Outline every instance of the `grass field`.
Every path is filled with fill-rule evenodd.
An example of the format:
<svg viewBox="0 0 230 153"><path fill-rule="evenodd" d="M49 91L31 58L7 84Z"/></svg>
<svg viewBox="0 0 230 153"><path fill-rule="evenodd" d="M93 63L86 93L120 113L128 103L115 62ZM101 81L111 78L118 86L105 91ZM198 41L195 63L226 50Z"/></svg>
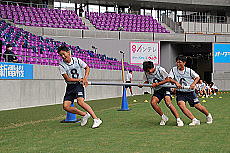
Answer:
<svg viewBox="0 0 230 153"><path fill-rule="evenodd" d="M148 153L205 153L230 153L230 115L229 110L230 106L230 93L224 93L213 98L204 98L208 102L202 103L212 114L214 119L214 123L210 125L205 123L206 117L193 108L191 109L195 116L201 120L201 125L192 127L188 126L190 120L183 115L176 105L176 107L180 113L182 118L185 123L185 127L176 127L175 120L168 109L161 103L162 108L166 115L170 118L166 126L159 126L160 117L152 110L149 103L143 103L145 99L150 99L150 95L140 96L128 97L129 105L132 111L116 111L120 108L121 98L117 98L93 101L88 102L94 109L96 113L104 122L99 129L91 129L92 123L92 118L86 126L80 127L79 123L74 124L68 123L59 123L59 121L65 118L65 113L62 109L61 105L57 105L40 107L5 111L0 111L0 153L35 153L39 152L44 153L64 152L73 153ZM137 102L132 102L135 98ZM221 100L219 96L223 97Z"/></svg>

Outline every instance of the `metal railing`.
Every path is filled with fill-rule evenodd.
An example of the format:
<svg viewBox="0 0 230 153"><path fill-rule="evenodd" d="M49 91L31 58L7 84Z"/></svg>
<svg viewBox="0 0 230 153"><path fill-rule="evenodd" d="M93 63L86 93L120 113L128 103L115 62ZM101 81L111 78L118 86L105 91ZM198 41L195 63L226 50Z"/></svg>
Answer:
<svg viewBox="0 0 230 153"><path fill-rule="evenodd" d="M0 1L0 4L8 5L23 6L31 7L42 8L52 8L53 10L54 6L54 5L41 4L33 3L20 2L10 1Z"/></svg>
<svg viewBox="0 0 230 153"><path fill-rule="evenodd" d="M180 25L179 26L178 22L174 22L173 19L169 18L166 14L162 14L162 22L164 23L169 27L176 33L184 33L184 31Z"/></svg>
<svg viewBox="0 0 230 153"><path fill-rule="evenodd" d="M226 34L230 33L230 22L228 22L228 17L222 16L204 15L178 15L177 18L177 23L181 25L181 26L184 30L184 32L189 33L205 33L203 34L214 33Z"/></svg>

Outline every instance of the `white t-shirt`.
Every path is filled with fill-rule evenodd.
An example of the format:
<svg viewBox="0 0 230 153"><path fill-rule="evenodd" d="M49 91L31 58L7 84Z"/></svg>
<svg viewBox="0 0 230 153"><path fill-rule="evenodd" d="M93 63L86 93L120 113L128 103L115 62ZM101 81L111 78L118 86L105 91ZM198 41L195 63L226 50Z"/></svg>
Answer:
<svg viewBox="0 0 230 153"><path fill-rule="evenodd" d="M182 69L182 71L177 68L178 67L173 67L170 72L169 75L169 77L175 80L181 84L183 86L189 86L193 83L195 78L199 77L199 75L193 70L189 68L185 67L183 71ZM176 89L179 91L186 92L190 92L195 90L187 89Z"/></svg>
<svg viewBox="0 0 230 153"><path fill-rule="evenodd" d="M132 79L132 74L128 72L126 76L126 81L131 81Z"/></svg>
<svg viewBox="0 0 230 153"><path fill-rule="evenodd" d="M217 89L218 89L218 87L214 85L210 88Z"/></svg>
<svg viewBox="0 0 230 153"><path fill-rule="evenodd" d="M148 81L150 84L155 83L162 82L160 81L166 80L164 79L168 77L168 74L164 68L160 66L156 66L155 69L155 71L154 72L150 74L146 73L144 73L143 78L144 81ZM154 89L154 90L158 90L162 88L163 87L159 86L155 88ZM169 85L169 83L165 83L164 85Z"/></svg>
<svg viewBox="0 0 230 153"><path fill-rule="evenodd" d="M82 69L84 69L87 65L86 63L79 58L72 57L71 60L71 62L69 63L64 62L64 61L59 64L59 69L61 74L64 75L62 74L67 74L70 78L74 78L78 79L79 78L83 78L83 74ZM70 84L74 84L77 82L66 82L66 83Z"/></svg>

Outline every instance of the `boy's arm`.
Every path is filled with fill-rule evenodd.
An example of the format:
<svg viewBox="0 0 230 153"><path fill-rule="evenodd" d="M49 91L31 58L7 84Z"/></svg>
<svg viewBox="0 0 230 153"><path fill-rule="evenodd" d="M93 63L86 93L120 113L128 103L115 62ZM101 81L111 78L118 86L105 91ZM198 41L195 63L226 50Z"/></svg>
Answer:
<svg viewBox="0 0 230 153"><path fill-rule="evenodd" d="M88 80L87 79L89 75L90 70L89 66L87 66L83 69L85 69L85 73L84 77L82 81L84 86L88 86Z"/></svg>
<svg viewBox="0 0 230 153"><path fill-rule="evenodd" d="M138 87L141 88L144 86L141 84L139 84ZM148 83L150 82L146 81L142 84L150 84Z"/></svg>
<svg viewBox="0 0 230 153"><path fill-rule="evenodd" d="M143 84L149 84L149 83L145 74L143 74L143 80L145 80ZM139 84L138 87L141 88L144 86L141 84Z"/></svg>
<svg viewBox="0 0 230 153"><path fill-rule="evenodd" d="M154 88L158 86L166 83L169 82L169 79L167 79L169 77L165 78L165 80L162 81L157 83L153 83L152 86Z"/></svg>
<svg viewBox="0 0 230 153"><path fill-rule="evenodd" d="M190 89L195 89L195 87L197 83L200 79L200 77L196 77L194 81L190 86Z"/></svg>
<svg viewBox="0 0 230 153"><path fill-rule="evenodd" d="M79 82L83 80L84 79L79 79L71 78L66 74L62 74L62 75L65 80L65 81L70 82Z"/></svg>
<svg viewBox="0 0 230 153"><path fill-rule="evenodd" d="M198 74L193 70L191 70L191 75L194 79L194 81L190 86L191 89L195 89L195 85L197 84L200 78Z"/></svg>

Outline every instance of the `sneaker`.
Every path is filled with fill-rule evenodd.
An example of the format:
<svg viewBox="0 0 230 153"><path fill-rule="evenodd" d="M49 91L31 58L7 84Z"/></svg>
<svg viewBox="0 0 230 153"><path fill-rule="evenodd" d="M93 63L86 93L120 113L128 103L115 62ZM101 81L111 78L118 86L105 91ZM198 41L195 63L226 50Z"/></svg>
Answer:
<svg viewBox="0 0 230 153"><path fill-rule="evenodd" d="M217 95L215 92L214 95Z"/></svg>
<svg viewBox="0 0 230 153"><path fill-rule="evenodd" d="M94 122L92 128L96 128L99 127L102 122L102 119L101 121L98 117L97 119L94 119Z"/></svg>
<svg viewBox="0 0 230 153"><path fill-rule="evenodd" d="M210 113L206 118L207 122L205 123L211 124L213 121L213 119Z"/></svg>
<svg viewBox="0 0 230 153"><path fill-rule="evenodd" d="M192 120L192 121L189 125L191 126L200 125L200 121L198 120Z"/></svg>
<svg viewBox="0 0 230 153"><path fill-rule="evenodd" d="M184 126L184 124L182 120L180 119L178 119L177 122L177 126L180 127Z"/></svg>
<svg viewBox="0 0 230 153"><path fill-rule="evenodd" d="M163 126L165 125L168 120L168 117L164 116L166 117L162 118L161 122L160 120L160 125Z"/></svg>
<svg viewBox="0 0 230 153"><path fill-rule="evenodd" d="M91 116L87 111L87 114L84 116L83 117L81 121L81 126L87 125L86 124L88 120Z"/></svg>

